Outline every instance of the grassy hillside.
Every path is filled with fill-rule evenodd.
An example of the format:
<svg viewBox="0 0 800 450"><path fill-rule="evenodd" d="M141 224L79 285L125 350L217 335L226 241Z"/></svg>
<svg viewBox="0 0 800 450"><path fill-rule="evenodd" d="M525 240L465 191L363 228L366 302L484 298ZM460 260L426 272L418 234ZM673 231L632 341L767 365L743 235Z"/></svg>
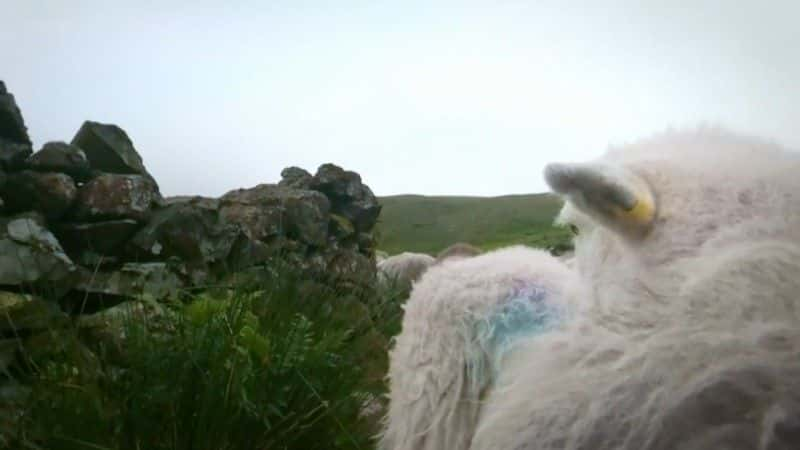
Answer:
<svg viewBox="0 0 800 450"><path fill-rule="evenodd" d="M566 230L552 226L552 222L563 202L553 194L530 194L495 197L469 197L405 195L380 197L383 208L378 225L379 249L394 254L404 251L411 251L435 254L455 242L462 241L487 249L513 244L523 244L540 247L568 241L570 236Z"/></svg>

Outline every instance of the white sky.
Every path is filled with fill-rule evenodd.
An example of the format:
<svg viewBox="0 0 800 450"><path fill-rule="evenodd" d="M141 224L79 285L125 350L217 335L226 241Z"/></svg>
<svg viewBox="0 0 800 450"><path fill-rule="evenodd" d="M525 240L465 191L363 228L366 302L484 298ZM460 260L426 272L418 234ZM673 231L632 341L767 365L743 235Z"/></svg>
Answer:
<svg viewBox="0 0 800 450"><path fill-rule="evenodd" d="M359 172L377 194L496 195L545 191L541 170L547 162L598 157L609 143L622 143L672 126L709 122L773 138L791 147L800 147L800 1L500 1L220 1L0 0L0 77L17 98L36 147L50 140L70 140L85 119L116 123L128 132L165 195L192 194L219 195L231 189L278 181L281 168L295 164L311 171L328 161Z"/></svg>

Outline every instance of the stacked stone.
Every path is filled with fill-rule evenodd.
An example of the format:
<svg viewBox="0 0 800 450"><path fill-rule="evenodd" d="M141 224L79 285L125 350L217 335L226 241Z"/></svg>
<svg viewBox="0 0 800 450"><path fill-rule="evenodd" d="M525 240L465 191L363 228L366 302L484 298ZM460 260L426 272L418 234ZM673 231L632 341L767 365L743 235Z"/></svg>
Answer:
<svg viewBox="0 0 800 450"><path fill-rule="evenodd" d="M183 290L218 283L232 273L267 266L280 259L318 281L333 283L339 287L371 284L375 274L373 229L381 209L374 195L358 174L328 163L320 166L315 176L295 166L283 170L281 182L230 191L219 198L193 197L163 198L155 178L148 171L128 134L117 125L85 121L70 142L47 142L34 153L23 118L13 96L0 81L0 292L21 301L34 301L30 293L55 302L64 313L78 315L98 312L124 301L145 296L158 300L176 295Z"/></svg>
<svg viewBox="0 0 800 450"><path fill-rule="evenodd" d="M34 152L23 118L14 97L0 80L0 392L0 427L12 425L28 389L7 375L23 365L22 348L30 358L34 352L58 352L67 344L50 332L74 320L86 338L80 346L88 361L98 359L90 348L99 341L114 344L103 348L122 348L118 319L133 313L159 317L167 312L158 301L177 296L186 289L224 282L229 275L286 262L306 276L341 289L373 286L375 274L373 229L382 207L358 174L328 163L319 167L315 176L295 166L283 170L281 182L234 190L217 199L198 197L163 198L155 178L149 173L127 133L116 125L85 121L70 142L50 141Z"/></svg>

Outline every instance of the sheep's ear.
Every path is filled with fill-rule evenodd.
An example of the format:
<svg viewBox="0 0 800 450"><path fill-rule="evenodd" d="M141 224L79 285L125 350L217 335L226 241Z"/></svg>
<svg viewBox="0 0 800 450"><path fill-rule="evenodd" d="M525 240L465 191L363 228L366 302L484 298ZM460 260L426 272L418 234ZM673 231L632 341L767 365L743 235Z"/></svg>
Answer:
<svg viewBox="0 0 800 450"><path fill-rule="evenodd" d="M649 185L641 178L623 168L594 163L553 163L546 167L544 173L545 179L553 191L564 196L577 208L603 225L628 237L641 237L652 227L656 214L655 200Z"/></svg>

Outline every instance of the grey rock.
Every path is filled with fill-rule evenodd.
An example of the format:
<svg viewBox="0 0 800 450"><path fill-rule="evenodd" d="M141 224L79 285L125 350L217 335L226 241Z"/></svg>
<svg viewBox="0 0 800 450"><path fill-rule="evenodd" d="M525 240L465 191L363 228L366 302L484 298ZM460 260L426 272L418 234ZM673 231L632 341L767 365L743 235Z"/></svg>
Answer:
<svg viewBox="0 0 800 450"><path fill-rule="evenodd" d="M329 224L330 234L338 240L342 240L352 236L355 234L355 226L346 218L336 214L330 214L330 226Z"/></svg>
<svg viewBox="0 0 800 450"><path fill-rule="evenodd" d="M102 255L113 255L116 251L121 249L124 243L141 227L139 223L132 219L121 219L108 221L89 223L65 223L54 227L54 231L62 245L68 253L78 253L85 250Z"/></svg>
<svg viewBox="0 0 800 450"><path fill-rule="evenodd" d="M194 200L173 203L155 212L150 221L132 237L129 243L127 252L131 258L149 260L175 257L186 264L192 270L200 269L207 270L225 261L234 243L241 233L240 228L235 224L229 224L222 218L216 202L211 199L198 198Z"/></svg>
<svg viewBox="0 0 800 450"><path fill-rule="evenodd" d="M357 237L357 244L358 250L362 253L367 254L371 254L375 246L375 239L373 234L369 233L359 233Z"/></svg>
<svg viewBox="0 0 800 450"><path fill-rule="evenodd" d="M327 198L318 192L281 187L273 184L262 184L249 189L239 189L227 193L221 198L220 213L227 222L240 224L249 238L253 240L265 240L273 236L283 236L316 246L325 246L327 239L330 204Z"/></svg>
<svg viewBox="0 0 800 450"><path fill-rule="evenodd" d="M70 256L75 263L83 267L91 268L94 270L104 270L116 268L121 264L122 258L117 255L102 254L86 249L77 251L77 254Z"/></svg>
<svg viewBox="0 0 800 450"><path fill-rule="evenodd" d="M144 165L141 157L134 147L132 141L124 130L113 124L106 124L86 120L70 143L82 149L87 157L92 168L104 172L119 174L137 174L151 178Z"/></svg>
<svg viewBox="0 0 800 450"><path fill-rule="evenodd" d="M344 250L340 250L327 256L326 261L327 262L325 277L338 286L353 289L367 289L374 285L376 273L375 264L366 256L356 252Z"/></svg>
<svg viewBox="0 0 800 450"><path fill-rule="evenodd" d="M23 169L25 165L25 161L32 153L32 148L30 143L24 143L14 142L0 136L0 168L10 171L14 171Z"/></svg>
<svg viewBox="0 0 800 450"><path fill-rule="evenodd" d="M260 241L250 239L242 232L233 245L227 259L228 266L232 271L237 271L269 262L275 257L280 254L280 245L270 244Z"/></svg>
<svg viewBox="0 0 800 450"><path fill-rule="evenodd" d="M311 188L325 194L330 200L333 212L345 217L353 223L358 231L369 232L374 226L382 208L377 199L367 185L363 184L359 174L352 171L346 171L340 167L333 164L322 164L311 181Z"/></svg>
<svg viewBox="0 0 800 450"><path fill-rule="evenodd" d="M282 170L281 175L282 178L278 185L284 187L299 189L309 189L311 185L312 175L302 168L291 166Z"/></svg>
<svg viewBox="0 0 800 450"><path fill-rule="evenodd" d="M59 219L72 207L77 195L77 189L71 177L62 173L40 173L27 170L9 175L0 192L4 200L6 211L13 213L32 210L40 212L49 220Z"/></svg>
<svg viewBox="0 0 800 450"><path fill-rule="evenodd" d="M88 180L91 175L91 170L88 159L83 151L79 147L59 141L47 142L39 151L38 151L26 159L26 166L36 171L43 172L61 172L69 175L76 180L83 182Z"/></svg>
<svg viewBox="0 0 800 450"><path fill-rule="evenodd" d="M75 265L65 253L54 236L34 220L29 218L20 218L8 221L0 232L0 285L11 286L42 284L52 285L62 291L67 289L75 282L76 269Z"/></svg>
<svg viewBox="0 0 800 450"><path fill-rule="evenodd" d="M164 199L163 205L168 206L176 204L190 203L208 209L219 209L219 200L214 198L199 196L172 196Z"/></svg>
<svg viewBox="0 0 800 450"><path fill-rule="evenodd" d="M2 235L2 230L5 230L8 224L14 220L23 219L27 219L32 221L45 230L47 227L47 221L45 217L41 212L35 211L24 211L26 212L19 213L6 217L0 218L0 235Z"/></svg>
<svg viewBox="0 0 800 450"><path fill-rule="evenodd" d="M126 342L129 336L126 332L125 324L145 324L150 334L149 339L158 339L164 332L173 333L176 321L174 314L157 302L146 300L128 300L119 304L95 313L82 315L77 320L78 330L84 341L92 343L92 348L102 348L102 353L105 363L111 365L128 366L130 362L129 347Z"/></svg>
<svg viewBox="0 0 800 450"><path fill-rule="evenodd" d="M93 294L100 294L118 297L124 297L133 299L148 298L157 300L176 297L183 287L183 283L177 275L171 271L166 263L156 262L149 263L126 263L119 270L111 272L96 272L84 270L74 288L77 291Z"/></svg>
<svg viewBox="0 0 800 450"><path fill-rule="evenodd" d="M139 175L102 174L79 188L73 218L77 221L95 221L115 219L131 219L141 222L148 220L154 207L158 205L161 199L157 186L149 178Z"/></svg>
<svg viewBox="0 0 800 450"><path fill-rule="evenodd" d="M146 321L151 324L167 317L169 313L165 307L156 302L148 300L128 300L104 310L91 314L87 314L82 316L77 319L77 324L80 329L101 329L107 332L116 332L115 337L121 341L125 338L124 333L124 327L125 323Z"/></svg>
<svg viewBox="0 0 800 450"><path fill-rule="evenodd" d="M10 141L30 145L31 143L21 112L16 103L14 95L8 92L3 85L2 93L0 91L0 138L4 138Z"/></svg>
<svg viewBox="0 0 800 450"><path fill-rule="evenodd" d="M0 291L0 333L7 335L12 335L22 331L53 329L66 325L70 319L59 309L58 305L52 302L47 302L31 295L4 291Z"/></svg>

